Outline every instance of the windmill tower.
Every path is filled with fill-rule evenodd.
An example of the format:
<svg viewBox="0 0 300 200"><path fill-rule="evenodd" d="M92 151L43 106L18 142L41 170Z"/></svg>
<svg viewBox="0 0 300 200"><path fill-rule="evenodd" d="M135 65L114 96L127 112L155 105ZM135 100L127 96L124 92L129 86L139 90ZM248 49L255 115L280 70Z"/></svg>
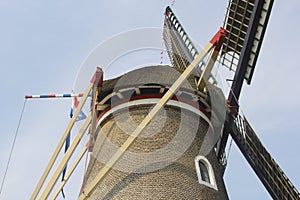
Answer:
<svg viewBox="0 0 300 200"><path fill-rule="evenodd" d="M74 143L78 142L89 126L90 146L85 147L84 151L90 150L92 154L83 184L83 188L78 199L228 199L223 180L223 174L226 167L225 147L229 134L234 139L249 163L274 199L299 199L299 193L264 147L246 119L238 115L238 100L244 78L250 84L258 55L272 6L273 0L259 1L251 0L247 1L231 0L229 4L224 26L210 41L201 52L198 52L169 6L166 10L164 37L171 62L173 66L151 66L131 71L117 78L103 81L103 75L100 69L96 72L61 141L64 141L86 99L92 93L92 106L91 113L87 118ZM212 68L219 55L223 58L222 64L236 71L232 86L232 90L226 102L223 92L218 88L216 79L211 75ZM47 198L71 154L67 152L42 194L41 199ZM35 199L53 164L49 165L31 199Z"/></svg>
<svg viewBox="0 0 300 200"><path fill-rule="evenodd" d="M205 156L199 153L208 129L212 126L210 118L209 102L204 98L204 94L195 94L189 82L185 80L176 93L150 123L141 133L118 161L93 189L88 199L125 199L129 197L133 199L228 199L222 177L222 172L213 148ZM87 173L87 177L84 183L84 188L88 188L109 160L125 142L131 134L144 119L152 109L167 92L181 74L169 66L151 66L132 71L116 79L104 81L101 92L98 98L98 118L95 141L92 154Z"/></svg>

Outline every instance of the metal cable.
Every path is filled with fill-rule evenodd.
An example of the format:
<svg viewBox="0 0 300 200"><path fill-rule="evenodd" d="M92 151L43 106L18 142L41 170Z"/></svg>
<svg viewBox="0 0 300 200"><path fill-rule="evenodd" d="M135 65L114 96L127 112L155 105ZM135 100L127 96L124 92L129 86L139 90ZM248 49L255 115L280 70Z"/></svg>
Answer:
<svg viewBox="0 0 300 200"><path fill-rule="evenodd" d="M19 128L21 124L22 119L25 108L26 103L26 99L25 99L21 113L18 124L17 129L16 129L13 141L10 152L6 167L2 181L1 185L0 194L1 196L2 192L4 186L5 180L8 170L9 166L12 156L12 155L15 145L18 134Z"/></svg>

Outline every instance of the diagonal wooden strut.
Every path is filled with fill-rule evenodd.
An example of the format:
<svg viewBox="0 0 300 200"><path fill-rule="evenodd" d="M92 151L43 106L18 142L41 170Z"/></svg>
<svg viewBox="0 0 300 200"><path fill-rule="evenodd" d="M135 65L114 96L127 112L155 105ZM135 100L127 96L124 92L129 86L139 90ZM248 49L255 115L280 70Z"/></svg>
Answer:
<svg viewBox="0 0 300 200"><path fill-rule="evenodd" d="M30 199L31 200L35 200L43 185L50 171L53 166L55 161L57 158L60 151L63 146L65 141L75 122L83 106L86 101L91 90L93 86L93 84L90 84L85 93L81 101L66 129L57 146L48 164L39 181Z"/></svg>
<svg viewBox="0 0 300 200"><path fill-rule="evenodd" d="M141 133L155 116L161 109L174 95L185 80L190 76L194 69L203 59L209 52L213 47L219 48L222 43L225 36L225 30L221 28L220 30L213 38L204 48L201 52L185 70L160 100L153 108L143 120L132 134L128 138L112 157L103 167L94 179L81 194L79 197L79 200L84 200L88 198L94 190L99 183L107 174L121 157L125 152L132 144L135 140Z"/></svg>
<svg viewBox="0 0 300 200"><path fill-rule="evenodd" d="M75 161L73 165L68 171L64 179L60 184L55 192L51 198L51 200L55 200L61 191L62 189L65 185L73 173L75 169L83 157L86 152L87 152L88 148L87 144L82 150L79 155Z"/></svg>
<svg viewBox="0 0 300 200"><path fill-rule="evenodd" d="M47 199L55 184L62 172L67 163L76 149L90 124L92 119L91 114L86 118L86 119L84 123L80 129L78 133L72 142L70 146L64 155L53 175L50 179L44 190L41 195L39 199L42 200Z"/></svg>
<svg viewBox="0 0 300 200"><path fill-rule="evenodd" d="M41 189L44 184L47 177L48 177L49 173L53 166L58 156L60 151L62 148L67 137L69 133L73 127L75 122L83 107L92 89L95 84L99 85L100 81L102 84L101 79L102 72L101 68L97 68L97 70L93 77L80 102L77 109L76 110L67 127L58 144L51 158L36 187L30 198L30 200L35 200L37 197ZM49 190L46 187L45 190ZM90 116L89 119L91 119Z"/></svg>
<svg viewBox="0 0 300 200"><path fill-rule="evenodd" d="M214 50L210 56L199 79L197 84L197 88L199 91L203 91L208 81L211 74L211 72L215 63L215 62L217 59L219 52L218 50Z"/></svg>

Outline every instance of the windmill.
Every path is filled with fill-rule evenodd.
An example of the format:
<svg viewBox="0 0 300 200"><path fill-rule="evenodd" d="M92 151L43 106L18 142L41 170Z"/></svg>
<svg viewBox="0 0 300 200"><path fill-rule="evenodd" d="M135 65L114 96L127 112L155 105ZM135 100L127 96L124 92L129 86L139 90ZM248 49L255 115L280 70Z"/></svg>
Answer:
<svg viewBox="0 0 300 200"><path fill-rule="evenodd" d="M166 22L168 27L165 38L170 50L169 51L171 60L177 68L178 72L186 77L190 74L194 74L193 75L190 85L196 80L195 86L202 92L207 86L209 81L212 85L216 84L216 80L210 74L210 69L220 51L223 57L223 61L231 70L236 64L236 77L233 82L232 86L234 91L228 99L228 112L226 116L225 127L221 139L216 147L216 156L223 167L220 168L215 174L215 179L209 176L210 166L204 164L210 163L203 157L198 157L196 169L201 188L208 192L207 196L212 195L220 195L216 198L226 197L226 193L222 185L222 181L217 180L222 174L226 165L224 151L229 134L233 137L239 147L271 195L275 199L299 199L299 194L274 161L260 142L247 120L238 115L238 98L244 77L249 84L250 83L261 43L271 9L273 1L246 1L231 1L228 8L227 19L224 27L227 33L227 38L225 39L225 30L221 29L202 52L198 53L171 9L167 7L166 14ZM171 97L178 88L172 88L172 82L179 83L174 86L180 87L179 94L179 98L192 100L195 96L189 92L190 87L187 86L182 88L180 83L176 81L178 77L168 80L163 84L160 82L156 83L146 84L142 82L137 86L128 84L126 88L121 88L115 87L119 79L106 82L108 84L112 84L118 91L114 93L109 86L105 85L101 80L102 73L99 68L84 95L74 119L79 113L80 108L92 90L94 103L96 105L87 119L80 134L83 134L91 123L90 130L91 135L99 140L100 129L105 125L96 126L95 116L104 116L108 108L108 102L113 102L117 103L133 92L136 96L133 100L139 100L137 96L148 94L156 94L163 100L155 105L164 105L171 100L174 105L168 105L172 113L172 106L178 106ZM99 191L98 187L101 180L105 180L105 176L110 177L112 181L117 175L124 176L124 174L118 174L116 169L111 169L111 167L103 167L94 160L97 170L91 165L90 170L91 174L90 178L95 180L86 180L87 187L80 198L85 199ZM127 174L126 178L117 181L117 191L125 187L124 184L133 182L140 177L134 172L131 176ZM204 94L197 93L201 105L206 113L208 118L210 117L210 109ZM149 69L144 69L133 72L123 79L127 84L135 75L149 73ZM55 178L50 180L49 185L46 189L41 198L46 197L51 190L51 185ZM58 176L63 168L67 159L64 159L54 176ZM204 58L210 50L214 50L207 62L202 62ZM244 37L227 30L234 30L239 25L238 33L245 33ZM263 22L259 25L255 20L260 19L261 15L265 16ZM161 67L157 72L164 69L166 73L175 73L174 71L170 72L168 68ZM90 140L94 145L90 146L91 150L95 150L97 141ZM158 174L160 178L165 177L162 169ZM130 148L130 144L123 138L124 142L129 144L122 149ZM106 198L113 197L117 193L110 193ZM152 188L147 194L153 193L157 188ZM252 53L252 44L258 45ZM257 37L256 32L259 28L261 34ZM132 136L133 140L138 136L139 132L135 132L137 135ZM168 194L172 193L172 187L170 185ZM186 167L190 165L186 163L179 163ZM151 179L145 179L152 183L155 176ZM249 62L250 57L252 64L244 64ZM155 104L149 100L147 104ZM72 125L67 128L66 133L70 129ZM140 190L135 191L140 195L146 194L139 194ZM112 158L118 159L114 154ZM148 120L142 127L149 123ZM247 26L251 28L243 30ZM144 101L139 105L145 105ZM110 121L106 113L107 121ZM157 107L157 112L159 112L159 107ZM206 173L204 168L208 168ZM88 184L93 184L90 188ZM197 195L195 190L193 195ZM190 108L187 104L186 109ZM242 12L244 15L240 18ZM149 176L156 173L150 173ZM74 123L73 119L70 124ZM206 186L210 189L203 188ZM221 48L222 42L224 46ZM248 66L243 68L240 66ZM146 111L143 115L147 115ZM87 151L86 147L83 151ZM109 174L113 174L111 178ZM64 141L65 137L61 140Z"/></svg>
<svg viewBox="0 0 300 200"><path fill-rule="evenodd" d="M238 110L239 106L238 101L244 80L250 85L262 42L272 7L274 1L242 1L234 0L229 2L227 9L226 17L224 23L224 27L227 32L226 40L224 43L221 54L221 63L230 69L235 71L235 75L232 83L231 90L228 96L228 107L230 111L227 114L223 132L218 148L218 158L225 170L226 164L225 149L226 143L230 134L245 157L267 190L274 199L300 199L300 194L268 152L263 145L245 117L238 115ZM168 18L167 26L175 32L173 37L175 41L169 46L170 49L179 50L181 45L185 45L185 57L187 62L190 62L197 53L194 46L190 46L191 42L186 40L187 37L177 37L182 33L186 34L173 13L169 7L166 11ZM174 64L180 65L176 56L170 55ZM176 47L173 43L176 43Z"/></svg>

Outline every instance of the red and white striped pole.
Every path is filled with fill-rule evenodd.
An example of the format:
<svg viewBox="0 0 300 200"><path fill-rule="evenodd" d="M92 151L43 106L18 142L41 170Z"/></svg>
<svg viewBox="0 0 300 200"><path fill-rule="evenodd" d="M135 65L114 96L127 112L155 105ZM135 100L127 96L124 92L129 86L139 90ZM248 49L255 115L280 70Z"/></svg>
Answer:
<svg viewBox="0 0 300 200"><path fill-rule="evenodd" d="M78 97L82 97L83 95L82 93L76 94L71 93L69 94L50 94L34 95L27 95L26 94L25 99L38 98L65 98Z"/></svg>

